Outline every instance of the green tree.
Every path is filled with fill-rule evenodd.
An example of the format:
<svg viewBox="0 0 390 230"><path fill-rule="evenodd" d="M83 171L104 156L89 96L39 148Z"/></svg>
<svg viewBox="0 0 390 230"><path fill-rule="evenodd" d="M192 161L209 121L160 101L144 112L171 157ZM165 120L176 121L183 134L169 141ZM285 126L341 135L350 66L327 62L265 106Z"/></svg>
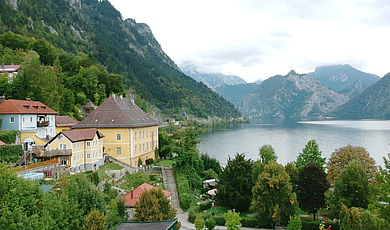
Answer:
<svg viewBox="0 0 390 230"><path fill-rule="evenodd" d="M221 167L219 161L212 157L207 154L201 154L200 158L202 159L204 167L204 170L208 170L211 169L218 175L222 172Z"/></svg>
<svg viewBox="0 0 390 230"><path fill-rule="evenodd" d="M337 179L334 185L334 191L329 194L329 199L327 203L332 208L330 213L332 217L337 217L342 204L346 205L348 208L352 207L356 207L367 208L369 202L370 194L370 188L368 179L366 174L361 164L354 160L345 168Z"/></svg>
<svg viewBox="0 0 390 230"><path fill-rule="evenodd" d="M294 206L296 202L296 194L292 192L292 187L289 181L290 179L283 166L272 161L266 165L262 173L259 175L258 180L252 190L253 194L252 205L259 218L262 218L275 229L275 225L280 223L287 224L289 216L294 214Z"/></svg>
<svg viewBox="0 0 390 230"><path fill-rule="evenodd" d="M258 177L262 172L264 169L265 165L272 161L276 161L277 159L277 157L273 148L271 145L264 145L260 148L259 153L260 159L254 163L252 173L252 177L253 183L256 183L258 179Z"/></svg>
<svg viewBox="0 0 390 230"><path fill-rule="evenodd" d="M237 153L234 159L229 158L227 164L219 178L219 181L217 185L217 191L216 200L222 204L230 208L235 209L242 211L248 210L251 201L252 193L252 189L253 183L251 178L252 168L252 162L250 159L246 160L244 154Z"/></svg>
<svg viewBox="0 0 390 230"><path fill-rule="evenodd" d="M235 209L232 210L228 210L228 212L224 214L223 215L223 216L225 220L225 226L226 226L228 230L239 230L239 229L241 225L241 219L239 211L237 214L235 211Z"/></svg>
<svg viewBox="0 0 390 230"><path fill-rule="evenodd" d="M290 178L290 182L292 186L292 192L296 193L297 194L298 189L298 185L299 171L294 162L290 162L285 165L285 169Z"/></svg>
<svg viewBox="0 0 390 230"><path fill-rule="evenodd" d="M142 192L140 199L137 203L135 208L134 219L138 221L150 221L169 220L174 219L176 215L176 211L172 208L168 199L164 194L161 189L150 189L152 190Z"/></svg>
<svg viewBox="0 0 390 230"><path fill-rule="evenodd" d="M376 230L389 229L389 225L385 223L384 219L380 218L374 213L370 212L369 210L365 210L361 208L352 207L350 210L346 205L342 204L340 214L340 229L343 230L366 230L364 229Z"/></svg>
<svg viewBox="0 0 390 230"><path fill-rule="evenodd" d="M287 230L301 230L302 226L301 219L299 216L300 215L289 216L289 221L287 226Z"/></svg>
<svg viewBox="0 0 390 230"><path fill-rule="evenodd" d="M94 209L86 216L85 221L83 224L83 229L86 230L103 230L107 229L107 217L103 214L99 212L99 210Z"/></svg>
<svg viewBox="0 0 390 230"><path fill-rule="evenodd" d="M118 203L115 199L111 199L111 200L108 205L107 212L107 225L109 229L121 222L123 219L120 214L118 208Z"/></svg>
<svg viewBox="0 0 390 230"><path fill-rule="evenodd" d="M205 224L204 218L203 220L201 213L200 215L200 213L198 214L197 215L194 222L196 230L202 230L204 228Z"/></svg>
<svg viewBox="0 0 390 230"><path fill-rule="evenodd" d="M310 140L302 151L298 156L297 158L296 165L298 169L299 170L303 169L308 163L316 163L324 172L325 170L325 166L324 168L326 158L322 157L321 156L322 152L319 149L318 143L314 140Z"/></svg>
<svg viewBox="0 0 390 230"><path fill-rule="evenodd" d="M318 209L325 207L325 197L324 193L328 190L329 184L326 178L325 172L315 163L309 163L299 172L298 187L298 191L297 195L300 207L304 210L310 213L313 213L313 220L315 220L315 215Z"/></svg>
<svg viewBox="0 0 390 230"><path fill-rule="evenodd" d="M375 176L377 172L377 168L375 164L375 161L363 147L356 147L350 145L340 148L333 152L327 164L327 176L329 183L333 184L339 175L347 166L351 161L355 160L361 163L365 172L366 172L367 176L370 181L375 181Z"/></svg>
<svg viewBox="0 0 390 230"><path fill-rule="evenodd" d="M213 217L210 217L206 220L205 225L208 230L213 230L215 228L216 224L216 222Z"/></svg>
<svg viewBox="0 0 390 230"><path fill-rule="evenodd" d="M46 65L53 65L54 62L56 58L56 53L54 48L47 40L43 39L37 39L39 40L32 41L29 46L30 48L31 49L35 51L39 54L39 58L42 63Z"/></svg>

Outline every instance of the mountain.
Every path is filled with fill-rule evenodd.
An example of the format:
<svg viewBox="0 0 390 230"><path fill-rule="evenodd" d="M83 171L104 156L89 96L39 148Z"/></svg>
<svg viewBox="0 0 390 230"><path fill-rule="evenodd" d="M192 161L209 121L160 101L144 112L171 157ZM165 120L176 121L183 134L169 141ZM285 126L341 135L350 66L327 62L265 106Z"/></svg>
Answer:
<svg viewBox="0 0 390 230"><path fill-rule="evenodd" d="M366 89L361 93L333 111L328 115L337 119L390 119L390 72L381 79Z"/></svg>
<svg viewBox="0 0 390 230"><path fill-rule="evenodd" d="M251 119L293 119L298 120L319 118L323 114L339 106L347 101L347 96L339 94L329 89L320 82L313 78L303 75L298 74L294 71L292 71L285 76L278 75L265 80L259 85L255 89L247 98L244 102L242 110L243 115Z"/></svg>
<svg viewBox="0 0 390 230"><path fill-rule="evenodd" d="M371 85L380 79L378 76L360 71L347 64L345 65L337 65L325 66L317 67L314 72L308 74L308 76L316 79L325 85L330 89L338 93L347 95L351 97L355 96Z"/></svg>
<svg viewBox="0 0 390 230"><path fill-rule="evenodd" d="M220 117L227 118L240 116L239 112L227 101L204 85L183 74L178 67L164 52L148 25L139 23L132 19L123 19L120 13L106 0L42 0L38 1L30 0L17 1L13 0L0 0L0 27L2 32L10 31L30 37L43 38L53 44L58 48L74 54L81 52L91 55L111 73L117 73L121 75L126 86L158 108L163 113L169 116L174 116L183 112L199 117Z"/></svg>
<svg viewBox="0 0 390 230"><path fill-rule="evenodd" d="M226 75L219 73L207 73L197 72L196 67L190 64L187 64L180 67L183 72L194 79L198 82L202 82L210 88L215 90L217 88L223 85L231 85L244 84L247 82L246 81L239 77L234 75Z"/></svg>
<svg viewBox="0 0 390 230"><path fill-rule="evenodd" d="M260 85L263 80L259 79L260 80L256 80L254 83L258 85Z"/></svg>
<svg viewBox="0 0 390 230"><path fill-rule="evenodd" d="M229 85L224 85L220 86L215 89L221 96L236 106L236 108L240 108L242 106L245 99L255 88L258 85L255 83L249 83L245 84Z"/></svg>

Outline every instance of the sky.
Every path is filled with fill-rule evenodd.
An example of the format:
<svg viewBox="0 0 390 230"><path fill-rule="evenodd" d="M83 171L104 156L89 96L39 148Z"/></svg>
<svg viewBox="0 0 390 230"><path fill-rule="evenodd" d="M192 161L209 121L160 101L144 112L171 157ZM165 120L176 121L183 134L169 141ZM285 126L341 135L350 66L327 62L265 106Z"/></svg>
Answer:
<svg viewBox="0 0 390 230"><path fill-rule="evenodd" d="M390 0L322 0L318 1L306 0L194 0L110 0L111 4L122 13L123 19L132 18L138 22L147 23L166 54L178 65L193 65L200 72L231 74L239 76L248 82L253 82L259 79L265 79L278 74L285 75L291 70L301 73L312 72L318 66L340 64L349 64L362 71L375 74L381 77L390 71Z"/></svg>

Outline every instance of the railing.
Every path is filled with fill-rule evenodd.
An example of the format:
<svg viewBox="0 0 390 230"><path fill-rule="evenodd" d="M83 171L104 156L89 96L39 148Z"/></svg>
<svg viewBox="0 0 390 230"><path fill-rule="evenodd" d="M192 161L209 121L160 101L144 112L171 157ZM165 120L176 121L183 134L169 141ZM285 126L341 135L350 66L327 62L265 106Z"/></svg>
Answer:
<svg viewBox="0 0 390 230"><path fill-rule="evenodd" d="M38 121L37 124L38 127L45 127L49 126L49 121Z"/></svg>
<svg viewBox="0 0 390 230"><path fill-rule="evenodd" d="M40 168L41 167L50 165L54 164L58 164L58 160L56 159L51 159L53 160L49 160L36 163L31 164L24 166L20 166L15 169L15 171L19 172L21 171L28 170L36 168Z"/></svg>

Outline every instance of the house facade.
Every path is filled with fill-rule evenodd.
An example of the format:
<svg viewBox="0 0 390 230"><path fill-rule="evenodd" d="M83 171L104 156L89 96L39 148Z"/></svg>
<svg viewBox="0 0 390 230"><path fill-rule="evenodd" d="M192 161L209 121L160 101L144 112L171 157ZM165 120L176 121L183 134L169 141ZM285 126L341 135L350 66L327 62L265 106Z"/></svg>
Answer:
<svg viewBox="0 0 390 230"><path fill-rule="evenodd" d="M44 146L46 151L42 154L42 158L46 157L57 158L60 164L65 167L71 168L72 171L77 172L92 170L97 170L100 166L104 164L103 145L103 139L104 135L97 130L98 129L91 129L69 130L64 130L60 132L54 137Z"/></svg>
<svg viewBox="0 0 390 230"><path fill-rule="evenodd" d="M36 144L45 144L51 137L55 136L56 132L55 119L57 112L52 109L41 102L29 100L15 100L13 99L5 100L4 95L0 100L0 116L2 119L1 130L15 130L20 131L20 141L23 143L25 150L31 150L32 146Z"/></svg>
<svg viewBox="0 0 390 230"><path fill-rule="evenodd" d="M148 116L142 109L137 106L132 98L113 95L111 95L98 107L83 120L73 127L74 129L97 128L104 136L104 153L109 156L114 158L132 167L139 167L139 162L146 165L146 160L151 159L155 160L155 155L154 150L158 149L158 122Z"/></svg>

